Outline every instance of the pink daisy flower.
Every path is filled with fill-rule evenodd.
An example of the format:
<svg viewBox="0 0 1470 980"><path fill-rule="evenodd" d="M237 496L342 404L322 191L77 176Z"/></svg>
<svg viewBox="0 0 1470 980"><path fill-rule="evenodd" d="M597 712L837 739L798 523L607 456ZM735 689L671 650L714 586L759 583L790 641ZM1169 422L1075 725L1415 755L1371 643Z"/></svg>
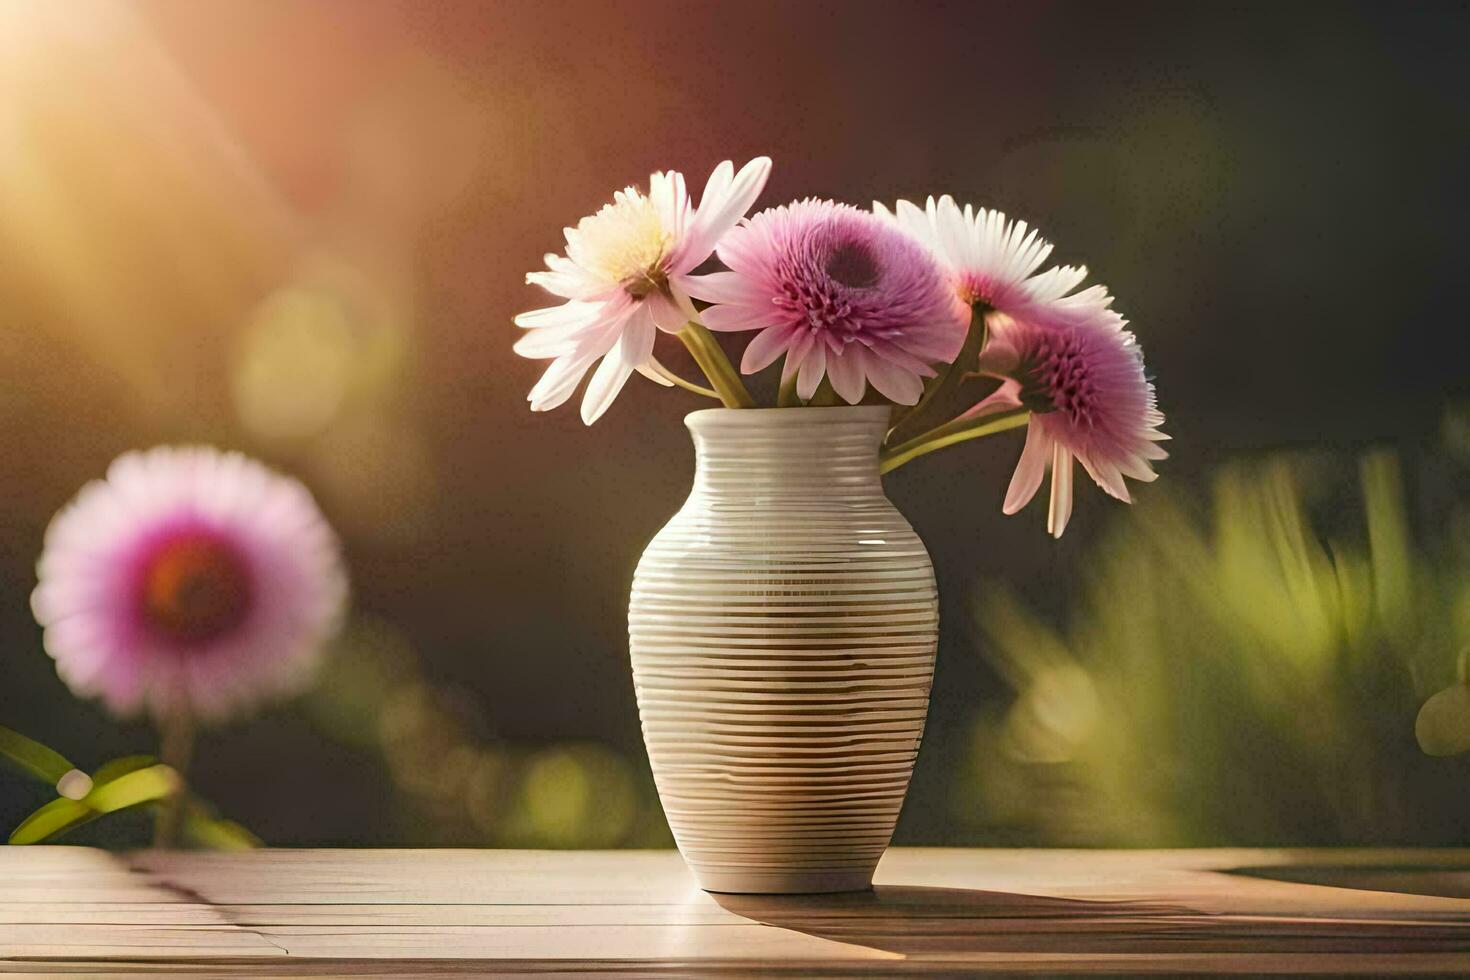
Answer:
<svg viewBox="0 0 1470 980"><path fill-rule="evenodd" d="M112 463L105 479L88 484L53 520L47 532L32 607L60 676L79 697L98 697L117 715L130 715L146 709L158 720L188 716L212 721L242 712L268 699L296 693L308 682L323 645L341 621L348 587L336 539L305 487L239 454L204 448L158 448L124 455Z"/></svg>
<svg viewBox="0 0 1470 980"><path fill-rule="evenodd" d="M933 364L952 360L960 351L966 331L966 312L958 305L941 269L920 244L867 212L831 201L811 199L760 212L735 228L718 244L718 256L730 270L688 279L690 295L716 304L702 313L703 323L713 331L760 331L747 346L740 369L746 374L759 371L784 355L783 383L795 377L798 396L809 400L825 375L840 398L853 405L861 400L868 384L896 404L914 404L923 392L922 378L934 376Z"/></svg>
<svg viewBox="0 0 1470 980"><path fill-rule="evenodd" d="M1104 491L1124 502L1131 501L1123 476L1150 483L1157 477L1149 462L1168 457L1158 442L1170 438L1159 430L1164 418L1156 405L1154 387L1145 377L1143 355L1132 333L1123 328L1126 321L1110 310L1103 310L1080 324L1050 328L995 312L989 318L989 339L979 361L980 372L1004 379L999 389L963 416L973 418L1023 406L1031 409L1025 445L1004 501L1003 513L1015 514L1033 498L1049 468L1052 474L1047 526L1054 538L1062 535L1072 510L1074 457Z"/></svg>
<svg viewBox="0 0 1470 980"><path fill-rule="evenodd" d="M1001 388L961 417L975 418L1024 405L1032 410L1025 447L1005 500L1003 512L1013 515L1033 497L1048 468L1053 472L1047 530L1059 538L1072 510L1072 459L1077 459L1100 487L1119 500L1130 501L1123 475L1147 482L1157 478L1148 462L1168 456L1156 443L1169 438L1158 430L1164 419L1156 406L1154 389L1145 376L1141 351L1122 318L1110 309L1113 299L1101 284L1074 292L1087 276L1086 267L1056 266L1037 274L1053 248L1023 221L1009 221L1002 212L959 205L947 194L937 200L930 196L924 209L900 199L892 213L875 201L874 211L926 245L945 268L959 301L985 314L989 337L979 359L979 371L1004 379Z"/></svg>
<svg viewBox="0 0 1470 980"><path fill-rule="evenodd" d="M668 385L657 372L652 350L657 328L675 334L698 315L689 299L686 277L710 256L721 237L742 218L765 185L771 166L770 158L758 157L736 173L730 160L722 163L711 174L697 209L691 205L682 175L674 170L652 174L647 196L632 186L614 194L614 201L565 231L565 255L546 254L547 271L528 273L527 280L566 300L560 305L519 314L514 321L529 332L513 346L520 356L554 359L528 396L533 411L547 411L565 403L592 365L601 359L583 398L581 415L589 426L604 413L634 371Z"/></svg>

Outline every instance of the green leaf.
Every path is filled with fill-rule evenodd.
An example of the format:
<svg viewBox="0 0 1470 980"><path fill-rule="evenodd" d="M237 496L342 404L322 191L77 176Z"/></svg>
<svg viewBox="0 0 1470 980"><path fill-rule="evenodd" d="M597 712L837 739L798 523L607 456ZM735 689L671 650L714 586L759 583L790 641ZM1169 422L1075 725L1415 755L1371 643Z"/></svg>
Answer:
<svg viewBox="0 0 1470 980"><path fill-rule="evenodd" d="M200 846L215 850L233 851L253 849L263 846L263 842L251 832L236 822L212 816L200 807L191 807L186 815L184 830L186 837Z"/></svg>
<svg viewBox="0 0 1470 980"><path fill-rule="evenodd" d="M82 802L60 797L47 803L30 814L10 835L9 843L13 845L25 845L39 843L96 818L101 815Z"/></svg>
<svg viewBox="0 0 1470 980"><path fill-rule="evenodd" d="M100 787L122 776L156 764L157 760L155 756L140 754L115 758L101 765L92 775L94 787Z"/></svg>
<svg viewBox="0 0 1470 980"><path fill-rule="evenodd" d="M0 755L8 759L22 770L53 787L57 784L64 775L76 767L63 756L45 745L0 725Z"/></svg>
<svg viewBox="0 0 1470 980"><path fill-rule="evenodd" d="M179 778L173 769L166 765L156 764L151 766L119 776L103 785L97 786L81 801L100 813L108 813L143 803L165 798L179 788Z"/></svg>
<svg viewBox="0 0 1470 980"><path fill-rule="evenodd" d="M59 798L44 805L27 817L10 836L11 844L32 844L42 842L102 815L164 798L179 788L179 778L173 769L165 765L157 764L112 778L104 785L95 785L92 791L80 801Z"/></svg>

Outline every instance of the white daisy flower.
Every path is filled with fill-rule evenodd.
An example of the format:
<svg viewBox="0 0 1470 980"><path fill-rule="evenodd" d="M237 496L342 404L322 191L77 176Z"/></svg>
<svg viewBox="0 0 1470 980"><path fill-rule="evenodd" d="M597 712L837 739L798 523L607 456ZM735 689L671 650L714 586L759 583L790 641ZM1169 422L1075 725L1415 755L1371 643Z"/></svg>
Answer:
<svg viewBox="0 0 1470 980"><path fill-rule="evenodd" d="M1090 319L1113 302L1105 287L1098 285L1073 293L1088 275L1086 267L1056 266L1036 275L1054 248L1024 221L1009 220L1003 212L966 205L962 209L949 194L936 199L929 197L924 208L900 199L891 213L881 202L874 202L874 213L891 221L928 246L936 258L947 268L958 299L970 308L979 304L1020 321L1042 326L1064 326Z"/></svg>
<svg viewBox="0 0 1470 980"><path fill-rule="evenodd" d="M533 412L553 409L567 401L593 363L602 359L585 392L580 413L588 426L603 414L635 370L663 383L652 354L656 328L675 334L697 315L687 292L686 277L710 256L723 235L742 218L766 184L772 162L759 156L736 173L730 160L722 163L711 174L697 209L690 202L683 176L674 170L652 174L647 195L631 186L615 194L612 202L565 231L565 255L546 254L547 271L528 273L527 280L566 300L562 305L521 313L514 322L528 331L513 347L524 357L554 360L528 395Z"/></svg>

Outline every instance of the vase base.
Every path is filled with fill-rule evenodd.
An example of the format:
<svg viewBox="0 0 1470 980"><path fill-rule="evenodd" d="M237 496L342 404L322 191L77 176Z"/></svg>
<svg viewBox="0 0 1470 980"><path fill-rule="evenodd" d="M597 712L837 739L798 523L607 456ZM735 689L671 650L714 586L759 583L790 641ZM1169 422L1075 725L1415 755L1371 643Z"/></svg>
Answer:
<svg viewBox="0 0 1470 980"><path fill-rule="evenodd" d="M700 887L707 892L731 894L814 894L864 891L872 888L872 871L795 871L745 871L695 872Z"/></svg>

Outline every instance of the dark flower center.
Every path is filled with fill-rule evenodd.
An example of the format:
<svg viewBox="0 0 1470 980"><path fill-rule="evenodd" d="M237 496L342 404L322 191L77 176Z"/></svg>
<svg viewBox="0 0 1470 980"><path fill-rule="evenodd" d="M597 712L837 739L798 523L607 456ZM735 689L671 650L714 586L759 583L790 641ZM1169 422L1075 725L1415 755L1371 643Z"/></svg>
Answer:
<svg viewBox="0 0 1470 980"><path fill-rule="evenodd" d="M668 285L667 273L661 269L643 270L622 280L622 288L634 299L640 300L655 292L665 291Z"/></svg>
<svg viewBox="0 0 1470 980"><path fill-rule="evenodd" d="M779 258L776 269L781 289L773 299L774 305L795 315L805 328L824 334L826 343L835 343L839 349L865 335L874 336L874 328L869 319L876 300L883 297L871 291L880 284L884 270L879 253L872 244L856 237L834 235L835 243L818 237L818 241L806 242L792 254Z"/></svg>
<svg viewBox="0 0 1470 980"><path fill-rule="evenodd" d="M826 262L824 270L829 277L838 283L851 288L867 288L875 284L879 276L879 266L876 258L866 243L851 241L840 245L831 253Z"/></svg>
<svg viewBox="0 0 1470 980"><path fill-rule="evenodd" d="M149 624L169 637L182 641L196 642L216 637L238 626L243 620L249 608L252 590L248 568L238 551L226 542L206 533L190 533L167 542L149 560L143 574L141 602L144 615Z"/></svg>
<svg viewBox="0 0 1470 980"><path fill-rule="evenodd" d="M1089 375L1088 363L1082 343L1075 331L1039 336L1033 347L1023 358L1017 376L1022 386L1021 399L1027 408L1038 414L1054 411L1060 412L1075 426L1090 428L1094 423L1094 386Z"/></svg>

